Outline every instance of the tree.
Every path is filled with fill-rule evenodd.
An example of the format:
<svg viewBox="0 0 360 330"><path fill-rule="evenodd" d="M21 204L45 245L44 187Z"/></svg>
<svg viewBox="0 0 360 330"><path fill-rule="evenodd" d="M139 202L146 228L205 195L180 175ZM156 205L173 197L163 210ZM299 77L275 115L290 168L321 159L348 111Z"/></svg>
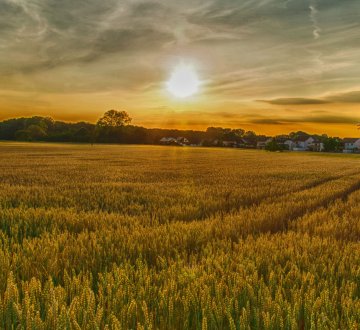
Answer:
<svg viewBox="0 0 360 330"><path fill-rule="evenodd" d="M302 131L299 131L295 132L291 132L289 135L290 139L295 139L295 140L300 138L303 137L307 137L311 136L307 133Z"/></svg>
<svg viewBox="0 0 360 330"><path fill-rule="evenodd" d="M44 128L40 126L32 124L25 130L18 130L15 134L16 139L20 140L31 141L36 140L40 140L44 139L47 135L47 134Z"/></svg>
<svg viewBox="0 0 360 330"><path fill-rule="evenodd" d="M327 152L333 152L340 151L341 147L341 142L339 138L328 138L323 142L324 144L324 150Z"/></svg>
<svg viewBox="0 0 360 330"><path fill-rule="evenodd" d="M265 149L265 150L274 152L277 151L281 151L285 150L285 147L284 146L279 144L274 140L272 140L272 141L266 144Z"/></svg>
<svg viewBox="0 0 360 330"><path fill-rule="evenodd" d="M97 125L101 127L121 127L126 125L130 123L132 119L126 111L121 111L113 110L113 109L108 111L98 120Z"/></svg>
<svg viewBox="0 0 360 330"><path fill-rule="evenodd" d="M206 134L209 139L223 139L224 131L225 130L221 127L208 127L206 131Z"/></svg>
<svg viewBox="0 0 360 330"><path fill-rule="evenodd" d="M233 129L232 131L237 138L239 138L243 137L244 133L245 135L245 130L240 128L236 129Z"/></svg>

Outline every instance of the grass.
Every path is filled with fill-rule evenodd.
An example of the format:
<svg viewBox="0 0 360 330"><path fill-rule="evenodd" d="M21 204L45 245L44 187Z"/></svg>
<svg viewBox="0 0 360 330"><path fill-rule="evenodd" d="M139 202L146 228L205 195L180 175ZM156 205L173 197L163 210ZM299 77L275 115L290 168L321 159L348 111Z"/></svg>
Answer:
<svg viewBox="0 0 360 330"><path fill-rule="evenodd" d="M309 329L358 329L360 325L360 165L358 156L325 157L321 154L283 153L221 149L136 146L9 143L0 144L0 329Z"/></svg>

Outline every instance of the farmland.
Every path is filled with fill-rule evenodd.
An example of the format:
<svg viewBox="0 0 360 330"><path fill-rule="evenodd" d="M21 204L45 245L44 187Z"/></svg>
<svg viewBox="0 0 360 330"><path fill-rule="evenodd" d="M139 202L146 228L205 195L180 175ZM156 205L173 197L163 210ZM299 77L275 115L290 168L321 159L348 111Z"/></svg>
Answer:
<svg viewBox="0 0 360 330"><path fill-rule="evenodd" d="M233 149L90 145L0 143L0 329L359 329L360 320L360 157L355 155L331 155L291 153L273 153Z"/></svg>

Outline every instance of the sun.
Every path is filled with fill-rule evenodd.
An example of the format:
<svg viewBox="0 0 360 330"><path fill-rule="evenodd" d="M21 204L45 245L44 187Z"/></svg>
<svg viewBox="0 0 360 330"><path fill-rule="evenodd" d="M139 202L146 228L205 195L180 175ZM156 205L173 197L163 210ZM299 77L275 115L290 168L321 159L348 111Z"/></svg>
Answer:
<svg viewBox="0 0 360 330"><path fill-rule="evenodd" d="M191 65L183 64L185 63L181 63L177 65L172 73L170 78L166 85L167 85L167 89L170 93L176 97L181 98L186 98L198 92L200 83L199 79L196 72Z"/></svg>

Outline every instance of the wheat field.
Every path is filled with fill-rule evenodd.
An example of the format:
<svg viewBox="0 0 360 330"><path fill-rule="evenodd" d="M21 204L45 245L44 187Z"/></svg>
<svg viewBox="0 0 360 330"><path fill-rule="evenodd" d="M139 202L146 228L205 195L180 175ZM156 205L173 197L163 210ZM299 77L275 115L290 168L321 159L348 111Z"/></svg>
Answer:
<svg viewBox="0 0 360 330"><path fill-rule="evenodd" d="M0 143L0 329L360 329L360 157L353 155L328 155L300 153L272 153L231 149L184 148L172 147Z"/></svg>

